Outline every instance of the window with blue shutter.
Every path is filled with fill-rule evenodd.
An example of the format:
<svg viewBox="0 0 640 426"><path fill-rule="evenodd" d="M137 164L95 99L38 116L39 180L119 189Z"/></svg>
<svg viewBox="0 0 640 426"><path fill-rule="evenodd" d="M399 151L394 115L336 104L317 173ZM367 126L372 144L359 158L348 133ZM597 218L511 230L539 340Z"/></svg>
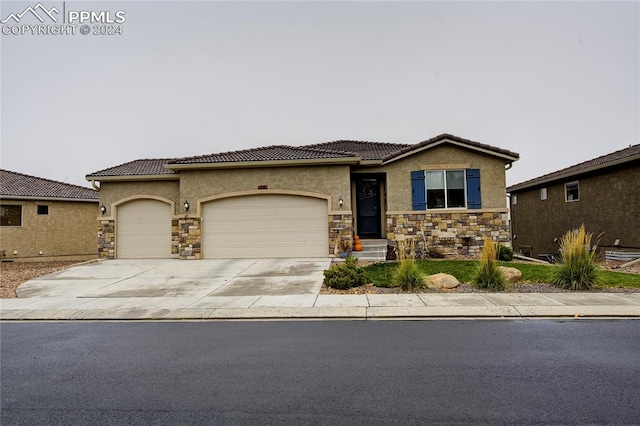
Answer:
<svg viewBox="0 0 640 426"><path fill-rule="evenodd" d="M426 202L425 179L425 172L421 170L417 171L411 171L412 187L412 210L426 210Z"/></svg>
<svg viewBox="0 0 640 426"><path fill-rule="evenodd" d="M481 209L480 169L459 170L411 171L412 185L412 204L413 210L419 210L451 208Z"/></svg>
<svg viewBox="0 0 640 426"><path fill-rule="evenodd" d="M472 209L481 209L481 198L480 175L480 169L466 169L467 200L467 208Z"/></svg>

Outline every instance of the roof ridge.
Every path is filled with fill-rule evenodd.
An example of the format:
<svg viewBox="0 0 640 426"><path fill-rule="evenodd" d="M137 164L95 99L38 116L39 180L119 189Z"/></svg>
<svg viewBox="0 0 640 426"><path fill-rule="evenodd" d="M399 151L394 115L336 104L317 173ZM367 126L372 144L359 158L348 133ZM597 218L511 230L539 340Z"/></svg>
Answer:
<svg viewBox="0 0 640 426"><path fill-rule="evenodd" d="M247 148L239 150L218 152L211 153L192 156L181 157L170 160L171 162L180 161L188 159L204 158L207 157L237 154L250 152L254 151L261 150L276 148L294 148L296 147L285 145L270 145L268 146L259 147L251 148Z"/></svg>
<svg viewBox="0 0 640 426"><path fill-rule="evenodd" d="M81 189L90 190L96 192L98 192L93 188L86 187L75 184L59 181L47 178L39 177L19 172L17 172L2 168L0 168L0 171L13 174L18 175L29 178L40 180L63 185L70 186Z"/></svg>

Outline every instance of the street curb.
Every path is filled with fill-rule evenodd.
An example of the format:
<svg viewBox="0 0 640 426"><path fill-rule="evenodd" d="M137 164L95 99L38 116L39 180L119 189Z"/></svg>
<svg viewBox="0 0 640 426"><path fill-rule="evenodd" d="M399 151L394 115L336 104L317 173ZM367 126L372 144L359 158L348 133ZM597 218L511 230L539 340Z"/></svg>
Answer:
<svg viewBox="0 0 640 426"><path fill-rule="evenodd" d="M349 307L301 308L255 308L165 309L129 309L93 310L71 309L52 310L48 309L33 310L23 309L1 310L0 321L40 321L44 320L77 321L88 320L92 321L127 320L233 320L336 319L368 320L411 319L463 319L480 318L515 319L538 318L601 318L640 319L640 306L501 306L461 307Z"/></svg>

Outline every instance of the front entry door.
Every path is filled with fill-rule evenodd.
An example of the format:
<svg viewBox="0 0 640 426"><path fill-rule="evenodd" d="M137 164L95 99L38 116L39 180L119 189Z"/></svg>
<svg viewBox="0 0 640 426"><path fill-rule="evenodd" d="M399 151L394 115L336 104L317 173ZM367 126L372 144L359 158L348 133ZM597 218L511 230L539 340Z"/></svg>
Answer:
<svg viewBox="0 0 640 426"><path fill-rule="evenodd" d="M373 178L361 178L356 181L357 201L357 234L362 238L380 238L381 233L380 216L380 180Z"/></svg>

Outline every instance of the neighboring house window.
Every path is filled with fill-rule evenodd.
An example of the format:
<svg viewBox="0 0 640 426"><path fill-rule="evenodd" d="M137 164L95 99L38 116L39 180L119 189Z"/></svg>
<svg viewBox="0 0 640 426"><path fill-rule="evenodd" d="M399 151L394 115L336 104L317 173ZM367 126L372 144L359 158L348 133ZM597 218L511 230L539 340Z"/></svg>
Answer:
<svg viewBox="0 0 640 426"><path fill-rule="evenodd" d="M579 185L577 181L576 182L572 182L565 184L565 189L566 201L569 202L575 201L579 201L580 197L579 196Z"/></svg>
<svg viewBox="0 0 640 426"><path fill-rule="evenodd" d="M518 200L517 198L517 194L513 194L515 195L512 195L512 205L516 205Z"/></svg>
<svg viewBox="0 0 640 426"><path fill-rule="evenodd" d="M540 199L542 200L546 200L547 198L547 188L541 188L540 191Z"/></svg>
<svg viewBox="0 0 640 426"><path fill-rule="evenodd" d="M0 226L21 226L22 206L12 205L2 205L0 208L1 217L0 220Z"/></svg>
<svg viewBox="0 0 640 426"><path fill-rule="evenodd" d="M48 215L49 213L49 206L47 205L38 205L37 208L37 214L40 215Z"/></svg>
<svg viewBox="0 0 640 426"><path fill-rule="evenodd" d="M418 210L452 208L462 208L477 209L481 208L480 187L480 178L479 169L467 169L465 170L453 170L415 171L411 173L412 179L412 200L413 210Z"/></svg>

